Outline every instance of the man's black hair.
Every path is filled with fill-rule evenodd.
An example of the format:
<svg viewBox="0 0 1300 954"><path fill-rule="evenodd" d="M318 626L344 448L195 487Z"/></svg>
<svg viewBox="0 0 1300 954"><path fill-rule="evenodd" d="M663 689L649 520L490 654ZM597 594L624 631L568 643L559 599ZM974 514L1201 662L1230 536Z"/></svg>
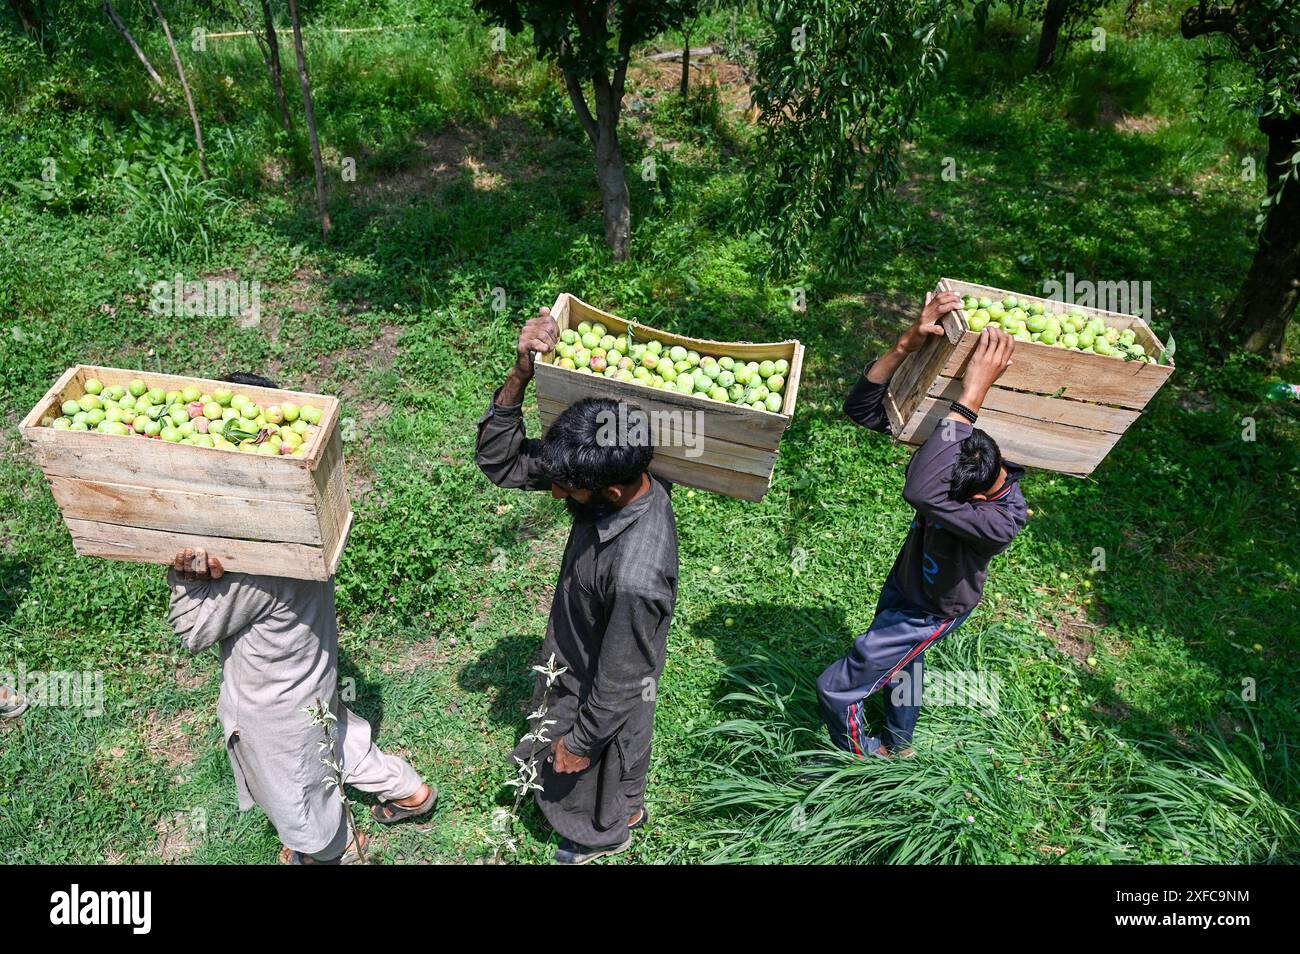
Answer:
<svg viewBox="0 0 1300 954"><path fill-rule="evenodd" d="M953 472L950 491L953 498L959 500L969 500L976 494L987 492L997 480L1003 460L998 444L982 429L973 428L970 435L962 443Z"/></svg>
<svg viewBox="0 0 1300 954"><path fill-rule="evenodd" d="M279 385L275 382L260 375L244 372L232 372L223 376L221 380L231 383L242 385L272 389L279 389Z"/></svg>
<svg viewBox="0 0 1300 954"><path fill-rule="evenodd" d="M552 480L570 489L598 490L635 480L648 469L653 455L648 416L639 407L607 398L586 398L571 405L553 422L544 437L541 460L544 469Z"/></svg>

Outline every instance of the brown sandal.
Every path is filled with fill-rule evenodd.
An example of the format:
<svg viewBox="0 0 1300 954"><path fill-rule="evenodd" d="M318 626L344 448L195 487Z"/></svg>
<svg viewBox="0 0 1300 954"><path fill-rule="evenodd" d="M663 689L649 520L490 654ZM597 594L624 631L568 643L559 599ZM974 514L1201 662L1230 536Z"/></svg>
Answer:
<svg viewBox="0 0 1300 954"><path fill-rule="evenodd" d="M426 814L434 808L438 795L437 786L429 785L430 792L427 798L417 806L409 807L400 805L395 802L382 801L372 808L372 817L379 823L389 825L411 818Z"/></svg>
<svg viewBox="0 0 1300 954"><path fill-rule="evenodd" d="M283 846L279 855L279 863L285 865L349 865L361 863L362 858L361 852L368 844L368 837L361 833L349 841L348 847L338 859L319 861L304 853L291 849L287 846ZM357 844L357 838L360 838L360 849Z"/></svg>

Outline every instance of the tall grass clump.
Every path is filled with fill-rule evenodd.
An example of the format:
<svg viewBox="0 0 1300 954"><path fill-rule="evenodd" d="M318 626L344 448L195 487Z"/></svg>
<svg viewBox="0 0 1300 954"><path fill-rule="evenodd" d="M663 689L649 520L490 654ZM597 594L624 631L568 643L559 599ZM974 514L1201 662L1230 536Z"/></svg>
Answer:
<svg viewBox="0 0 1300 954"><path fill-rule="evenodd" d="M235 203L222 190L222 179L204 179L193 171L159 164L157 180L148 183L124 182L123 189L129 201L127 217L140 246L149 251L171 258L197 258L205 262L210 259L215 245L224 231L228 216Z"/></svg>
<svg viewBox="0 0 1300 954"><path fill-rule="evenodd" d="M1296 791L1294 770L1283 751L1269 762L1252 733L1228 743L1219 737L1181 748L1170 741L1126 739L1091 709L1070 663L1039 640L1032 628L996 626L963 632L927 655L932 673L960 671L997 674L996 706L927 705L917 734L915 759L861 761L829 745L816 704L813 669L787 659L760 657L728 671L735 688L720 701L732 717L703 733L712 745L700 772L700 810L708 827L706 860L731 863L1132 863L1139 862L1256 863L1300 858L1300 826L1283 793Z"/></svg>

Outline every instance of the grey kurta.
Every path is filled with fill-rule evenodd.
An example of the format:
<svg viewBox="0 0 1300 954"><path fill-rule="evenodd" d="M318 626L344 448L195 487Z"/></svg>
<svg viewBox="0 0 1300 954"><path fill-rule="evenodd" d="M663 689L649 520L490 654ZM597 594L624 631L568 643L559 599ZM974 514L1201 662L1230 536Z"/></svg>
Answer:
<svg viewBox="0 0 1300 954"><path fill-rule="evenodd" d="M552 739L564 738L566 749L592 761L582 773L557 774L548 759L539 759L541 791L536 794L539 806L557 833L587 847L619 844L627 837L629 816L642 808L650 757L655 700L677 593L679 548L668 486L656 479L640 498L593 523L575 520L566 547L540 658L545 661L553 652L558 665L568 669L556 684L548 717L557 720L549 732ZM497 486L548 491L551 484L540 466L540 441L526 438L521 409L493 404L479 426L477 463ZM532 700L536 706L546 687L540 677ZM521 743L514 755L526 759L532 743Z"/></svg>
<svg viewBox="0 0 1300 954"><path fill-rule="evenodd" d="M329 702L337 718L336 736L347 783L391 801L412 796L422 784L418 774L402 759L384 753L372 744L370 724L341 705L337 695L337 628L333 581L317 582L228 572L218 580L184 581L172 569L168 577L171 590L170 623L190 652L197 653L218 643L223 669L218 711L239 794L241 811L260 804L286 845L305 854L338 855L346 842L343 813L337 793L321 784L328 770L320 763L322 731L302 709L320 700Z"/></svg>

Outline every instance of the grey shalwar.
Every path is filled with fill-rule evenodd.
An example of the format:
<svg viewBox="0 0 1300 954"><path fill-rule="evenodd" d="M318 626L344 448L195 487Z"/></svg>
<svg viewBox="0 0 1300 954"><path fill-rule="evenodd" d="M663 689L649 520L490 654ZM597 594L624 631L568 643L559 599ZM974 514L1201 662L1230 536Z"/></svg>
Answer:
<svg viewBox="0 0 1300 954"><path fill-rule="evenodd" d="M223 666L218 712L238 790L241 811L260 804L285 845L302 853L325 858L338 857L346 846L348 834L338 794L321 783L328 770L320 763L322 731L302 709L326 700L337 717L336 741L347 784L390 801L415 795L422 783L418 774L401 758L383 753L373 744L370 724L341 705L336 692L338 639L333 580L318 582L228 572L217 580L185 581L173 569L168 576L171 592L169 622L192 654L217 644Z"/></svg>
<svg viewBox="0 0 1300 954"><path fill-rule="evenodd" d="M650 757L657 686L664 665L668 632L675 606L678 578L678 547L674 516L668 486L653 478L649 490L631 503L593 522L574 521L566 546L540 658L544 661L554 654L557 667L567 668L553 689L548 718L556 720L549 737L563 740L569 753L592 760L589 768L577 773L556 773L546 750L538 754L541 791L536 793L537 804L558 834L587 847L619 845L627 838L629 817L643 807ZM521 408L493 404L478 426L477 463L497 486L548 491L552 485L540 464L541 441L526 438ZM534 709L546 693L545 680L539 676L533 698ZM524 742L513 753L525 761L532 753L532 742Z"/></svg>

